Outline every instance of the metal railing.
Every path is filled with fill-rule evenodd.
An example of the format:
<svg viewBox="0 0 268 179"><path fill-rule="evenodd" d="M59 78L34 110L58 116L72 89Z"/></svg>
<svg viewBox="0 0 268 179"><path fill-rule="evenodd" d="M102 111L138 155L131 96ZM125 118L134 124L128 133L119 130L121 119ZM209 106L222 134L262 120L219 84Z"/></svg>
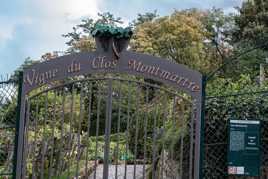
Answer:
<svg viewBox="0 0 268 179"><path fill-rule="evenodd" d="M16 118L17 96L18 92L17 91L17 84L16 80L13 80L11 76L0 76L0 178L11 178L13 170L14 145L15 139Z"/></svg>
<svg viewBox="0 0 268 179"><path fill-rule="evenodd" d="M258 119L262 121L261 139L262 163L260 179L265 179L268 175L268 122L268 113L264 111L268 108L268 91L261 91L257 92L234 94L223 96L207 97L206 102L206 107L204 139L204 156L203 177L204 179L217 178L230 178L227 174L227 143L228 135L227 131L228 119L231 117L236 117L242 119ZM14 147L16 116L17 97L18 89L18 83L9 77L1 78L0 76L0 178L11 178L13 173L12 172L13 167ZM213 109L217 109L217 114L220 114L220 116L213 115Z"/></svg>
<svg viewBox="0 0 268 179"><path fill-rule="evenodd" d="M232 118L236 119L249 120L260 120L262 125L261 126L261 169L259 177L254 177L252 178L264 179L268 178L268 112L268 91L257 91L259 92L241 93L233 94L221 96L207 97L206 101L205 122L204 156L203 177L205 179L216 178L225 179L239 179L241 178L246 179L251 178L245 176L241 177L235 176L228 176L227 173L228 132L228 119Z"/></svg>

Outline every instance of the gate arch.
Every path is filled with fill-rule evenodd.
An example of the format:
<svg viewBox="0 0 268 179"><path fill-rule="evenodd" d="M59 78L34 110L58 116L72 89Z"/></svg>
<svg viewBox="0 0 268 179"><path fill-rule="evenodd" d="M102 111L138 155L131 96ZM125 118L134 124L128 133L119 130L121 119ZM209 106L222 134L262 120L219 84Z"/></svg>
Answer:
<svg viewBox="0 0 268 179"><path fill-rule="evenodd" d="M111 167L115 167L115 178L119 177L119 160L118 147L124 147L125 153L121 154L122 161L124 161L124 176L126 179L129 166L132 171L131 177L138 178L140 173L144 178L146 171L151 170L149 177L154 178L167 176L168 172L164 172L164 167L171 163L164 162L165 157L175 156L175 172L178 177L199 179L201 155L200 150L201 140L202 116L203 76L198 72L190 69L185 66L160 58L124 50L120 54L120 58L116 58L112 52L98 50L94 52L80 53L64 56L48 61L32 65L23 72L23 79L20 115L20 121L16 178L51 178L62 174L72 166L67 162L73 160L77 163L74 176L78 176L82 164L85 168L86 177L90 177L92 173L88 167L89 163L93 161L95 169L92 176L98 177L98 166L102 167L101 178L108 178ZM177 144L181 151L176 155L174 149L169 150L171 144L158 144L164 142L165 134L171 131L164 131L173 124L175 128L173 135L179 135ZM101 136L104 140L102 148L103 152L102 165L97 165L98 151L90 161L88 140L95 140L95 151L99 150L98 145ZM66 149L65 155L61 150L58 154L54 150L56 142L67 143L71 141L72 134L76 134L76 143L70 146L64 145L62 150ZM145 125L147 115L151 116L151 131L147 131L146 127L141 129L141 124ZM154 84L132 79L129 75L144 79L155 80ZM60 134L57 138L54 133L48 132L46 126L55 127ZM127 164L128 153L132 153L132 160L133 166ZM123 146L119 145L120 140L112 141L111 138L124 138ZM125 116L125 127L117 120L122 120L123 112ZM92 127L88 126L92 120L95 124L94 128L95 132L91 133ZM111 159L111 149L117 154L116 159ZM66 109L66 106L80 106L78 111L73 107ZM77 150L69 159L71 149ZM123 74L122 78L116 78L117 74ZM183 130L187 131L176 134L175 131ZM108 76L100 77L100 74L110 74ZM75 127L70 126L72 122L77 123ZM37 149L41 156L35 156ZM38 137L38 133L43 131L43 135ZM36 104L41 98L42 104ZM139 138L144 138L143 142L139 142ZM81 157L86 158L83 164ZM83 121L87 127L83 129ZM83 137L83 132L89 134ZM149 145L145 138L151 141ZM146 155L150 147L150 154ZM147 111L151 104L152 109ZM123 99L125 106L121 105ZM188 94L187 98L182 93ZM72 109L77 113L76 117ZM69 79L67 83L63 81ZM116 120L117 125L113 125ZM64 123L68 123L67 128ZM153 98L149 99L152 94ZM102 127L99 122L103 123Z"/></svg>

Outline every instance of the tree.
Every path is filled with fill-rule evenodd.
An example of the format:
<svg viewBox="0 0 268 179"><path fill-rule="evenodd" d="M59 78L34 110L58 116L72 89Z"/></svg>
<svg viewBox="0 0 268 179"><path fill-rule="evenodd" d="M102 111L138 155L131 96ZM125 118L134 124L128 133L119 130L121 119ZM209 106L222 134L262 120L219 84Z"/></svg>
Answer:
<svg viewBox="0 0 268 179"><path fill-rule="evenodd" d="M230 44L231 38L231 31L234 27L234 23L233 16L229 15L225 15L222 9L219 9L213 8L210 10L205 11L205 15L201 17L201 19L205 28L209 35L208 37L208 41L207 45L209 45L217 51L221 58L223 60L231 54L231 42Z"/></svg>
<svg viewBox="0 0 268 179"><path fill-rule="evenodd" d="M134 30L134 37L131 44L131 48L136 51L163 57L176 61L177 63L184 64L203 73L207 73L221 63L218 50L220 46L217 41L217 48L212 48L212 42L216 32L212 28L214 24L212 22L204 21L205 18L209 17L216 19L209 13L194 9L181 11L175 11L169 16L154 18L151 19L142 23L138 23ZM221 26L225 22L221 22Z"/></svg>
<svg viewBox="0 0 268 179"><path fill-rule="evenodd" d="M148 12L144 14L138 14L138 17L132 22L133 26L137 26L146 22L150 22L152 21L159 16L157 13L156 9L155 11L151 12Z"/></svg>
<svg viewBox="0 0 268 179"><path fill-rule="evenodd" d="M91 34L92 30L94 29L97 24L106 24L114 26L117 26L123 23L120 17L116 17L112 14L108 12L104 13L98 13L99 19L95 20L91 18L83 19L81 24L76 25L78 26L73 27L73 32L68 33L63 35L63 37L68 38L70 39L66 43L70 48L68 49L68 53L79 52L85 52L92 51L96 49L94 39Z"/></svg>
<svg viewBox="0 0 268 179"><path fill-rule="evenodd" d="M241 8L238 8L238 9L240 13L239 14L235 16L235 23L237 27L235 29L233 33L233 38L234 42L239 42L244 41L248 43L252 43L253 45L257 45L268 41L268 20L267 22L268 16L268 2L264 0L251 0L247 1L244 1ZM265 48L268 49L268 47Z"/></svg>
<svg viewBox="0 0 268 179"><path fill-rule="evenodd" d="M265 59L268 54L268 43L267 45L268 37L268 25L267 21L268 17L268 2L264 0L249 0L243 2L241 8L237 8L240 13L233 16L234 20L234 25L231 30L231 43L233 48L233 52L234 56L241 56L237 59L234 59L236 63L232 63L228 66L229 70L229 77L233 76L235 78L244 73L250 74L252 79L255 79L259 72L259 63L265 63ZM237 73L239 75L233 75Z"/></svg>

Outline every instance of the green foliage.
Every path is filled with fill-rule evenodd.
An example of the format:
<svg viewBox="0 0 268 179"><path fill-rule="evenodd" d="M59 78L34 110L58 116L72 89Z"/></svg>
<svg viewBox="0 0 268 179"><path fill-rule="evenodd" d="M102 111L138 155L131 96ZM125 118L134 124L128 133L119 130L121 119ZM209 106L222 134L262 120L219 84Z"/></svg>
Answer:
<svg viewBox="0 0 268 179"><path fill-rule="evenodd" d="M268 38L268 25L267 21L268 15L268 2L264 0L252 0L248 1L244 1L241 8L237 8L240 12L240 14L236 15L235 18L235 22L237 27L234 30L233 40L236 42L240 42L242 41L247 43L251 43L255 45L258 45L267 42ZM268 47L266 47L267 51Z"/></svg>
<svg viewBox="0 0 268 179"><path fill-rule="evenodd" d="M95 20L91 18L83 19L81 23L74 27L73 28L73 32L68 33L63 35L63 37L70 39L65 43L70 47L68 50L69 53L78 52L86 52L95 50L96 48L93 36L113 36L117 38L127 38L131 37L132 33L131 29L129 28L123 28L119 27L119 24L122 24L121 18L117 18L112 14L108 12L104 13L100 13L98 14L99 18Z"/></svg>
<svg viewBox="0 0 268 179"><path fill-rule="evenodd" d="M233 15L234 25L229 31L231 35L230 40L233 48L233 52L234 56L246 53L252 49L256 49L245 55L243 55L233 63L227 67L230 70L226 70L228 77L237 77L241 74L250 74L253 79L257 76L259 69L259 63L266 63L264 58L268 57L268 46L267 42L268 38L268 26L267 22L268 14L268 8L267 10L268 3L267 1L259 0L252 0L248 1L243 1L241 8L237 8L240 13Z"/></svg>
<svg viewBox="0 0 268 179"><path fill-rule="evenodd" d="M108 24L114 26L118 25L116 24L121 24L123 23L121 17L116 17L112 14L109 12L105 12L103 13L98 13L99 19L96 20L96 24L100 23L101 24Z"/></svg>
<svg viewBox="0 0 268 179"><path fill-rule="evenodd" d="M12 97L14 98L10 101L6 103L1 105L0 110L0 126L10 126L15 125L16 122L16 118L15 118L17 102L16 98Z"/></svg>
<svg viewBox="0 0 268 179"><path fill-rule="evenodd" d="M136 51L158 56L173 60L180 64L184 64L191 68L202 72L203 73L207 73L222 63L222 59L219 53L219 48L221 53L223 53L227 47L223 46L223 43L219 44L219 40L215 41L215 38L220 37L222 33L221 32L225 27L225 22L227 18L223 18L221 11L211 12L209 10L209 13L194 9L181 11L175 11L169 16L155 18L155 17L150 20L139 23L134 29L134 34L133 39L131 42L131 48ZM220 15L223 19L217 21ZM214 29L217 24L218 29ZM217 47L215 44L217 41Z"/></svg>
<svg viewBox="0 0 268 179"><path fill-rule="evenodd" d="M225 65L227 66L221 70L220 76L223 77L227 78L231 78L234 80L239 80L239 77L244 74L248 74L253 80L257 80L258 77L260 72L260 65L261 63L265 65L266 67L266 62L267 52L261 49L257 49L253 51L252 51L241 56L237 59L234 59L229 65ZM245 53L246 52L252 49L252 44L243 44L240 46L235 48L233 52L234 56ZM267 72L267 68L265 68L266 73Z"/></svg>
<svg viewBox="0 0 268 179"><path fill-rule="evenodd" d="M163 57L197 70L205 74L220 66L230 56L239 54L255 45L267 40L267 22L262 19L268 15L257 2L256 4L245 3L236 17L225 15L221 9L214 9L207 11L195 9L179 11L175 11L169 16L159 17L156 12L151 13L139 14L137 19L133 21L134 36L129 47L135 51ZM105 129L107 90L107 84L99 81L92 84L93 93L89 96L89 83L85 85L84 91L88 95L84 97L82 106L80 106L80 93L82 88L80 84L74 86L73 99L74 97L73 118L71 112L71 87L67 86L63 89L67 96L63 102L62 89L56 90L54 94L48 92L48 107L45 111L46 97L43 95L31 102L31 116L28 122L33 126L38 113L37 128L28 132L28 140L32 141L36 139L38 147L29 155L30 160L41 155L41 146L54 142L54 151L50 145L46 153L45 169L47 173L50 164L55 166L60 164L63 175L58 177L65 178L68 173L66 166L70 166L71 175L74 176L76 168L77 152L76 139L79 134L81 138L81 145L89 147L87 149L83 148L79 165L83 167L87 156L90 161L95 160L95 150L97 140L99 147L97 154L97 160L103 160L105 139L104 137ZM149 105L158 104L158 111L153 108L146 109L145 96L145 89L141 89L139 96L142 100L138 101L135 87L115 82L113 86L112 117L110 155L111 162L125 158L131 163L134 159L135 147L134 141L137 140L137 158L142 160L144 147L147 147L147 156L152 158L152 149L153 140L155 136L158 159L162 151L180 150L180 139L184 139L185 143L189 142L188 125L190 117L190 110L182 107L177 110L184 113L184 119L176 118L175 123L171 114L173 101L170 97L166 99L167 105L161 104L156 100L163 101L165 94L153 89L149 90ZM256 78L258 74L258 66L266 56L267 50L259 49L241 57L238 62L221 70L221 77L215 79L207 84L207 96L222 96L234 93L249 92L249 95L214 98L208 99L206 105L206 119L210 122L217 120L226 120L231 118L242 119L263 119L268 117L268 101L263 94L250 94L254 91L268 90L267 84L261 87L256 85ZM85 19L70 32L63 36L70 39L67 43L70 48L67 52L87 52L95 49L94 37L131 38L133 29L118 27L123 22L109 13L99 14L99 19L95 20L89 18ZM15 100L1 107L1 124L5 125L14 124ZM121 99L121 116L118 115L119 95L119 85L122 94L130 94L130 103L126 97ZM87 114L90 105L92 105L92 112L89 134L87 132L89 124ZM8 158L7 152L1 148L0 153L0 163ZM144 144L145 129L144 122L146 114L148 118L146 144ZM154 83L154 81L122 75L126 79L132 79ZM126 155L126 135L130 138L129 149ZM98 138L96 132L98 113L100 120ZM129 134L126 133L128 117L130 119ZM86 113L80 120L80 111L81 107ZM32 60L28 59L22 67L32 64ZM29 174L33 166L30 162L27 167ZM120 116L121 129L118 131L117 124ZM7 137L0 144L9 142L11 138ZM69 146L72 150L64 153L61 149L68 149ZM164 109L168 111L169 115L165 116ZM180 102L178 106L183 106L185 102ZM98 100L101 99L100 104L98 112ZM136 102L140 102L138 111ZM175 156L175 160L179 161L179 156ZM164 125L166 133L162 134ZM93 99L89 105L89 97ZM52 122L55 113L56 120ZM52 155L52 162L48 161ZM100 74L91 77L100 77ZM50 119L44 123L45 118ZM39 160L37 167L41 166ZM39 89L33 92L35 93L41 90ZM85 169L81 167L79 172ZM57 107L53 108L54 102ZM38 105L39 111L35 110ZM155 98L160 95L160 99ZM164 117L167 122L163 122Z"/></svg>
<svg viewBox="0 0 268 179"><path fill-rule="evenodd" d="M148 12L144 14L138 14L138 16L132 23L133 26L135 27L147 22L151 22L160 15L157 14L157 11L156 10L152 12Z"/></svg>
<svg viewBox="0 0 268 179"><path fill-rule="evenodd" d="M110 143L110 151L109 160L112 162L116 162L114 161L119 160L123 157L121 156L127 155L128 156L128 160L133 160L133 155L131 151L128 151L126 155L126 143L125 133L115 133L117 134L112 134L110 137L111 142ZM88 142L89 149L88 150L88 156L89 160L95 160L95 155L96 143L98 140L98 146L99 150L97 152L97 159L101 160L101 162L104 158L104 151L105 141L105 137L103 134L102 136L96 137L90 137L87 142ZM118 145L117 147L117 143L119 141ZM86 158L86 156L83 157Z"/></svg>
<svg viewBox="0 0 268 179"><path fill-rule="evenodd" d="M113 26L111 25L102 24L98 23L97 25L96 23L94 30L92 30L91 35L94 37L113 37L117 39L122 39L120 38L129 39L132 35L133 33L130 27L125 28Z"/></svg>
<svg viewBox="0 0 268 179"><path fill-rule="evenodd" d="M231 118L240 119L266 119L268 112L267 114L268 101L266 93L253 93L259 91L268 91L268 86L266 83L264 86L260 87L255 84L256 82L251 79L249 75L242 75L238 81L232 81L232 79L218 79L213 82L209 85L207 90L209 96L224 96L217 98L208 98L206 105L207 120L211 122L215 120L227 120ZM247 93L243 95L229 95L232 94L240 94L243 93Z"/></svg>
<svg viewBox="0 0 268 179"><path fill-rule="evenodd" d="M237 80L233 80L232 78L218 78L211 82L207 85L207 95L210 96L220 96L232 94L237 93L250 92L255 91L264 90L268 89L265 85L261 88L257 85L256 81L251 78L250 75L243 74L245 75L241 75Z"/></svg>

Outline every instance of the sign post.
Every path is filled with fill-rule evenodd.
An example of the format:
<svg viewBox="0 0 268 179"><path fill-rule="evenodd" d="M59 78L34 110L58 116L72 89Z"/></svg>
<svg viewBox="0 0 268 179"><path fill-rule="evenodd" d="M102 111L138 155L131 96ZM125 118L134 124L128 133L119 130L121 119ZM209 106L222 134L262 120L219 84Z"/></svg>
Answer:
<svg viewBox="0 0 268 179"><path fill-rule="evenodd" d="M249 120L229 120L229 125L228 158L228 174L231 175L254 176L259 176L260 172L260 121L254 120L255 121Z"/></svg>

